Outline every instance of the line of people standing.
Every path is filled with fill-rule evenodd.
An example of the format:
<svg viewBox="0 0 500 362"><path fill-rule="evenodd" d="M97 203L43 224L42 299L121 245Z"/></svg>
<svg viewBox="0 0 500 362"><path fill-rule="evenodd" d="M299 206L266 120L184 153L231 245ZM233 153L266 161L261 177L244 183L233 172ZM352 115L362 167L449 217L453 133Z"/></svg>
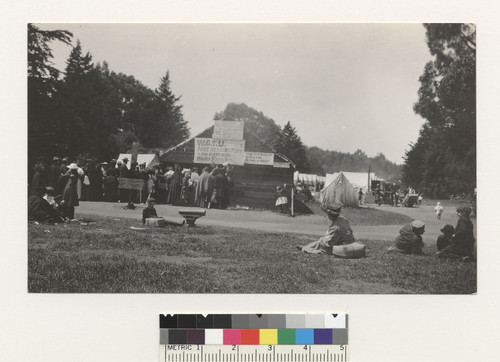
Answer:
<svg viewBox="0 0 500 362"><path fill-rule="evenodd" d="M190 169L182 169L178 163L171 167L164 167L157 165L152 168L147 168L145 163L138 164L127 159L98 163L97 161L90 159L85 160L81 159L71 162L66 158L54 157L50 166L46 167L42 161L38 162L34 167L29 190L30 195L36 194L38 190L46 186L52 187L57 195L64 195L67 187L71 192L66 191L69 203L78 207L78 201L96 201L119 202L127 203L126 208L134 208L133 204L141 201L145 202L148 197L154 197L158 203L177 205L195 206L224 209L228 207L231 189L233 185L232 172L233 168L230 163L218 166L214 164L204 167L200 176L197 166ZM119 188L119 178L140 179L144 181L142 190L132 190Z"/></svg>

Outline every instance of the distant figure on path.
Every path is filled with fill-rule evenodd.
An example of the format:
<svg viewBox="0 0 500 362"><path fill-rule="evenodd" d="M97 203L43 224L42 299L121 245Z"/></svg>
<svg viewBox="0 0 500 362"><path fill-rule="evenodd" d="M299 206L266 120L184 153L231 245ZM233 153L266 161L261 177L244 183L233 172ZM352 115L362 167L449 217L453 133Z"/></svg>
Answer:
<svg viewBox="0 0 500 362"><path fill-rule="evenodd" d="M436 214L437 219L440 220L441 218L442 212L443 214L444 209L440 202L437 202L437 203L434 209Z"/></svg>
<svg viewBox="0 0 500 362"><path fill-rule="evenodd" d="M364 194L362 190L362 188L360 188L358 193L358 197L359 205L360 207L363 203L363 198Z"/></svg>
<svg viewBox="0 0 500 362"><path fill-rule="evenodd" d="M394 246L389 248L389 251L395 251L406 254L422 254L422 250L424 245L421 235L425 232L425 223L419 220L415 220L409 224L405 225L400 231L400 235L396 238Z"/></svg>

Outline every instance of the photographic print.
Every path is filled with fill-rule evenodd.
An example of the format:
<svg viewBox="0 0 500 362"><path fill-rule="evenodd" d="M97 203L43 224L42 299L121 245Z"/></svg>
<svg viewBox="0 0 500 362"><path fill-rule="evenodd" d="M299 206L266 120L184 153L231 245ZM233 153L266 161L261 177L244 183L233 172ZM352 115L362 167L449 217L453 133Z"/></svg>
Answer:
<svg viewBox="0 0 500 362"><path fill-rule="evenodd" d="M31 23L27 25L28 96L28 293L186 293L331 294L474 294L477 288L476 125L476 25L471 23L341 23L210 23L125 24Z"/></svg>

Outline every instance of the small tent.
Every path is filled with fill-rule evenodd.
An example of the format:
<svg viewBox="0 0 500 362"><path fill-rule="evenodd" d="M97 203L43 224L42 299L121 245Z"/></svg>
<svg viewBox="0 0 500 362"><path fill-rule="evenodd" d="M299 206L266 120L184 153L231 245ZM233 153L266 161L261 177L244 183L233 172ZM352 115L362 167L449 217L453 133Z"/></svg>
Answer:
<svg viewBox="0 0 500 362"><path fill-rule="evenodd" d="M353 187L357 189L362 188L364 193L366 193L368 189L368 183L369 185L368 176L368 172L347 172L341 171ZM328 185L334 180L338 177L339 173L335 173L331 174L326 174L326 178L325 185ZM373 173L370 173L370 180L382 180Z"/></svg>
<svg viewBox="0 0 500 362"><path fill-rule="evenodd" d="M159 165L160 163L158 157L154 154L138 154L137 157L137 161L138 165L141 165L142 163L146 163L146 168L151 169L155 166Z"/></svg>
<svg viewBox="0 0 500 362"><path fill-rule="evenodd" d="M158 157L154 154L137 154L137 164L139 165L143 163L146 163L146 168L152 169L155 166L160 164ZM132 154L119 154L118 158L116 159L123 162L123 158L128 158L129 162L128 161L127 166L130 170L130 166L132 161Z"/></svg>
<svg viewBox="0 0 500 362"><path fill-rule="evenodd" d="M331 204L335 202L339 202L348 207L358 207L358 194L356 190L347 179L341 171L336 178L323 188L320 194L320 202L323 204Z"/></svg>

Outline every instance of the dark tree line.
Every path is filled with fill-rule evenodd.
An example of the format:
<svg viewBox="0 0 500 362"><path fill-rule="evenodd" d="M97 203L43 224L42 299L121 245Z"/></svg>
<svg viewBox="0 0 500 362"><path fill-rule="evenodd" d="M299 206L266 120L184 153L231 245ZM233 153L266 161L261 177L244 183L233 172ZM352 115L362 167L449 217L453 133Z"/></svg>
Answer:
<svg viewBox="0 0 500 362"><path fill-rule="evenodd" d="M245 121L245 127L254 133L267 144L271 146L275 151L283 154L289 158L295 163L297 170L303 173L312 173L320 175L341 171L362 172L368 172L368 167L380 177L393 181L399 181L401 172L401 166L387 160L382 153L372 158L368 157L361 149L352 154L333 151L323 150L317 147L306 147L302 142L295 128L289 122L282 128L276 124L274 120L266 116L262 113L244 104L229 103L224 111L215 114L214 119L221 119Z"/></svg>
<svg viewBox="0 0 500 362"><path fill-rule="evenodd" d="M153 91L132 76L111 71L106 62L94 64L90 53L83 54L79 40L73 48L66 62L65 72L61 74L52 64L52 55L49 45L50 41L59 41L71 45L72 34L66 31L44 31L29 23L28 28L28 134L29 164L32 165L37 159L58 156L67 156L73 158L80 156L87 156L100 160L108 160L129 149L133 141L139 141L142 147L148 149L167 148L180 142L189 136L189 130L182 114L182 107L179 103L180 97L174 95L170 87L169 71L160 81L158 88Z"/></svg>
<svg viewBox="0 0 500 362"><path fill-rule="evenodd" d="M427 43L434 60L427 63L420 79L420 88L418 92L418 100L414 106L414 111L426 120L416 141L405 154L403 169L403 179L406 184L423 191L431 197L447 197L452 194L471 194L476 185L476 29L474 24L425 24Z"/></svg>
<svg viewBox="0 0 500 362"><path fill-rule="evenodd" d="M381 152L374 157L368 157L365 152L359 149L352 153L347 153L336 151L323 150L317 147L307 148L308 159L311 167L311 172L320 175L342 171L349 172L370 172L376 174L376 176L392 182L399 182L401 178L401 172L402 166L388 160Z"/></svg>

